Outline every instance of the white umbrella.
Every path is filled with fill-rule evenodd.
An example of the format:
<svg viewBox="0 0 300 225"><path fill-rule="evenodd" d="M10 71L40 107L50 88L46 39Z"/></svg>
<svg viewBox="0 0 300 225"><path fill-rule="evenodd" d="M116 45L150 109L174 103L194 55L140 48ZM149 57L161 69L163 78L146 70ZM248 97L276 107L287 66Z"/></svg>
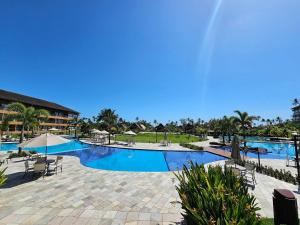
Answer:
<svg viewBox="0 0 300 225"><path fill-rule="evenodd" d="M103 130L99 132L101 133L99 134L107 135L110 133L105 130Z"/></svg>
<svg viewBox="0 0 300 225"><path fill-rule="evenodd" d="M240 160L241 159L240 154L240 149L239 140L237 136L234 136L232 143L232 148L231 155L232 159L236 160Z"/></svg>
<svg viewBox="0 0 300 225"><path fill-rule="evenodd" d="M60 130L56 128L53 128L49 129L49 131L58 131Z"/></svg>
<svg viewBox="0 0 300 225"><path fill-rule="evenodd" d="M27 141L23 142L20 145L19 143L19 147L26 148L45 147L46 147L46 149L45 153L47 156L47 147L66 143L70 142L71 141L60 136L48 133L46 133Z"/></svg>
<svg viewBox="0 0 300 225"><path fill-rule="evenodd" d="M124 132L125 135L136 135L136 133L130 130L131 131Z"/></svg>
<svg viewBox="0 0 300 225"><path fill-rule="evenodd" d="M96 134L102 134L100 133L102 132L97 129L93 129L92 128L91 133Z"/></svg>

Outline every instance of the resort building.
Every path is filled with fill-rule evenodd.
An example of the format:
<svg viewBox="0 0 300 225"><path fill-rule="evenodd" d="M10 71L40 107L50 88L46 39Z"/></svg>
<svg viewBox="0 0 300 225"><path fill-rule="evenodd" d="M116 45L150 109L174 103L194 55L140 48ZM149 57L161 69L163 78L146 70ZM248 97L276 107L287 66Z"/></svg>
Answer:
<svg viewBox="0 0 300 225"><path fill-rule="evenodd" d="M66 129L70 127L70 123L73 119L78 118L79 112L61 105L55 103L40 99L23 95L21 94L15 93L0 89L0 124L4 121L5 115L15 113L7 110L8 104L18 102L23 104L28 107L31 106L37 109L46 109L50 114L47 121L41 123L40 130L44 130L47 128L55 128L61 131L65 131ZM22 123L18 121L10 121L9 124L9 133L21 133L21 127Z"/></svg>
<svg viewBox="0 0 300 225"><path fill-rule="evenodd" d="M298 105L292 108L293 114L293 121L299 124L300 124L300 105Z"/></svg>

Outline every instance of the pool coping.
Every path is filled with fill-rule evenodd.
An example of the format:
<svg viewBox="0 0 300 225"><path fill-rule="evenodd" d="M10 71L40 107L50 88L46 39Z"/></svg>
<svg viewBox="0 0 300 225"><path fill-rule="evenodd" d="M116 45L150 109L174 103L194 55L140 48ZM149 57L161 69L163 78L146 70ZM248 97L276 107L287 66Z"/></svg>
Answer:
<svg viewBox="0 0 300 225"><path fill-rule="evenodd" d="M114 148L130 150L135 150L150 151L154 151L171 152L206 152L215 155L223 157L227 159L231 158L232 157L226 154L223 154L222 152L216 153L218 152L209 151L211 150L206 149L207 147L204 147L203 150L197 150L186 148L188 150L180 150L162 149L146 149L130 147L122 146L122 147L106 145L100 145L84 142L82 142L82 143L95 146L103 147ZM208 147L214 149L216 151L222 151L220 150L212 147Z"/></svg>

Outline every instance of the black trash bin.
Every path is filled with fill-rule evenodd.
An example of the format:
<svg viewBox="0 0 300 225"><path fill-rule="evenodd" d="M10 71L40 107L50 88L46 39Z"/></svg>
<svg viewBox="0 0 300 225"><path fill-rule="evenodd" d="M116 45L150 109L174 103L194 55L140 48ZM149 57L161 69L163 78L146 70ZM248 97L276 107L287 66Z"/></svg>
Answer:
<svg viewBox="0 0 300 225"><path fill-rule="evenodd" d="M274 220L274 224L277 225L283 224L290 225L299 225L298 216L297 200L292 192L286 189L274 189L273 196L273 204Z"/></svg>

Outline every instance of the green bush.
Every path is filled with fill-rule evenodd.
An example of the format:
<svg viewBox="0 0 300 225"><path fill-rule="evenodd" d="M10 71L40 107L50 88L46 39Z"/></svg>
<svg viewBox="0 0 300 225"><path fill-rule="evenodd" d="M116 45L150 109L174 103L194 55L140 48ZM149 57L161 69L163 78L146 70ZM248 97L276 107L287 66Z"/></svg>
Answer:
<svg viewBox="0 0 300 225"><path fill-rule="evenodd" d="M7 168L6 168L2 170L0 170L0 186L1 186L5 183L7 179L4 173Z"/></svg>
<svg viewBox="0 0 300 225"><path fill-rule="evenodd" d="M11 153L9 156L10 159L20 157L25 157L29 155L25 152L23 151L20 152L15 153ZM37 152L33 151L29 151L30 154L34 154Z"/></svg>
<svg viewBox="0 0 300 225"><path fill-rule="evenodd" d="M243 178L235 176L231 170L225 167L224 171L219 165L214 167L210 166L206 172L204 165L199 165L191 163L191 169L184 167L182 171L175 174L179 181L179 185L176 187L182 202L182 207L184 211L184 216L187 224L198 225L227 225L231 224L240 225L256 225L261 223L260 219L257 213L259 209L255 202L256 198L248 193L248 188Z"/></svg>
<svg viewBox="0 0 300 225"><path fill-rule="evenodd" d="M192 144L184 143L180 143L180 146L191 149L196 150L203 150L203 147L201 146L197 146Z"/></svg>
<svg viewBox="0 0 300 225"><path fill-rule="evenodd" d="M225 146L227 145L222 143L216 142L209 142L210 145L217 145L221 146Z"/></svg>

